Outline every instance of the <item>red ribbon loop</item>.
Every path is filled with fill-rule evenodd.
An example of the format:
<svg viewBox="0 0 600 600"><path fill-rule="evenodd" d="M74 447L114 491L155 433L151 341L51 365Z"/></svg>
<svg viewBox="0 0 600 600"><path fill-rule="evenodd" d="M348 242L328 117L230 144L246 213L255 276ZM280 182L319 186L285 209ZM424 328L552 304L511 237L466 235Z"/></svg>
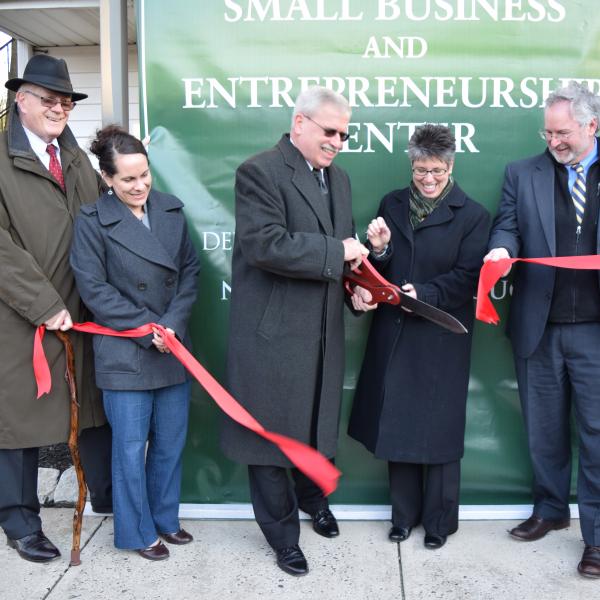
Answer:
<svg viewBox="0 0 600 600"><path fill-rule="evenodd" d="M153 328L159 330L168 347L173 354L198 381L221 409L231 418L243 426L275 444L289 459L295 466L318 485L326 496L335 491L341 472L316 450L296 440L283 435L268 431L220 385L216 379L199 363L177 338L160 325L151 323L137 328L124 331L116 331L90 322L73 324L73 330L83 332L121 337L141 337L153 333ZM38 388L38 398L51 390L51 376L42 345L44 326L39 326L34 338L33 360L34 371Z"/></svg>
<svg viewBox="0 0 600 600"><path fill-rule="evenodd" d="M517 262L523 262L563 268L583 270L583 269L594 270L600 269L600 255L585 255L581 256L571 256L536 258L504 258L497 261L489 261L483 264L480 273L477 295L476 318L484 322L496 325L500 322L498 314L492 304L488 295L502 275L511 265Z"/></svg>

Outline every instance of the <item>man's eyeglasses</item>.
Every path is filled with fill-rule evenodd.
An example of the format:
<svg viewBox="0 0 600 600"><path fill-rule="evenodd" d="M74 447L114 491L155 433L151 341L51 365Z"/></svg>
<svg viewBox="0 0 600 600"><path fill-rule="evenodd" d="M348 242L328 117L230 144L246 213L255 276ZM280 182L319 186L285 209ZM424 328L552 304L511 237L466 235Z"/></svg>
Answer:
<svg viewBox="0 0 600 600"><path fill-rule="evenodd" d="M448 169L442 168L436 168L428 170L422 167L416 167L412 169L414 175L420 178L424 178L429 173L434 177L441 177L445 175L448 171Z"/></svg>
<svg viewBox="0 0 600 600"><path fill-rule="evenodd" d="M30 94L40 99L42 106L49 108L53 108L56 104L60 104L62 108L65 112L69 112L76 106L76 102L74 102L69 99L61 99L54 97L43 96L29 90L21 90L25 93Z"/></svg>
<svg viewBox="0 0 600 600"><path fill-rule="evenodd" d="M350 137L347 132L342 132L332 128L328 128L324 127L307 115L303 115L310 121L314 123L323 130L325 137L333 137L338 134L342 142L346 142Z"/></svg>
<svg viewBox="0 0 600 600"><path fill-rule="evenodd" d="M564 141L568 140L570 136L575 132L571 131L560 131L555 133L547 130L541 130L538 132L540 136L544 141L549 142L553 139L555 139L558 141Z"/></svg>

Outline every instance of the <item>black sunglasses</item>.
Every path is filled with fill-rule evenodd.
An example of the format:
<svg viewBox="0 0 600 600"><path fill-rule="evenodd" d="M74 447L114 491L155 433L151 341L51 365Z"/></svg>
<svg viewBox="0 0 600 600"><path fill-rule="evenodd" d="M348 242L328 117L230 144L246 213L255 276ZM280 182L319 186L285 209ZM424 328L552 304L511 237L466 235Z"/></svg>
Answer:
<svg viewBox="0 0 600 600"><path fill-rule="evenodd" d="M342 142L346 142L350 137L347 132L342 132L332 128L328 128L324 127L309 116L305 114L303 115L312 122L322 129L326 137L333 137L337 134Z"/></svg>

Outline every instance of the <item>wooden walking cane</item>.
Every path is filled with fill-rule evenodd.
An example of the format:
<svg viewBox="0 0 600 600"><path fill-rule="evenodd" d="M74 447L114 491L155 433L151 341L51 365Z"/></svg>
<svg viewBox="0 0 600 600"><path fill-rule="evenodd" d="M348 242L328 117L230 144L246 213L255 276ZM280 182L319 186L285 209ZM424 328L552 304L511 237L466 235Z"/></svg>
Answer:
<svg viewBox="0 0 600 600"><path fill-rule="evenodd" d="M78 483L78 497L73 518L73 535L70 565L77 566L81 564L80 555L80 543L83 513L86 497L87 488L79 454L78 440L79 420L79 403L77 399L77 393L75 373L75 367L73 347L69 335L65 332L56 329L55 334L63 342L66 358L66 376L70 393L70 430L68 444L75 469Z"/></svg>

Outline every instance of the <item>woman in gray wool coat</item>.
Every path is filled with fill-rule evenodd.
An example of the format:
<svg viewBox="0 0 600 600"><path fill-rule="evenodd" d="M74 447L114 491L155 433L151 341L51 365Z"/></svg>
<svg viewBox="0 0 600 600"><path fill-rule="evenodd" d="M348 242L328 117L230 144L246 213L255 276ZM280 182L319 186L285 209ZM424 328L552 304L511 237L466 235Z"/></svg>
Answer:
<svg viewBox="0 0 600 600"><path fill-rule="evenodd" d="M116 126L109 126L98 132L90 150L98 156L103 179L111 187L95 204L83 207L76 221L71 257L71 263L81 298L93 314L96 323L117 330L124 330L151 323L160 324L190 347L187 325L197 292L198 260L188 235L182 202L173 196L154 191L145 148L139 140ZM167 559L170 553L158 537L172 544L187 544L193 537L179 526L178 515L181 476L181 457L187 433L190 384L185 368L173 357L159 331L152 335L133 339L99 335L94 336L96 383L102 391L105 411L113 432L113 481L115 545L119 548L135 550L147 560Z"/></svg>

